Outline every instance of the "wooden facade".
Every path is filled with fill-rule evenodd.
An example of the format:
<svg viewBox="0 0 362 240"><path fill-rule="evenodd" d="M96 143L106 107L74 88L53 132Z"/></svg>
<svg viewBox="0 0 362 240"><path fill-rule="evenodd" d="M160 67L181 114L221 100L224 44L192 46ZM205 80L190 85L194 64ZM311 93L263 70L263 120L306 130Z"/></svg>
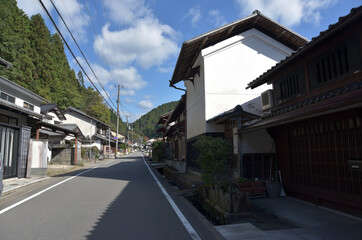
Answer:
<svg viewBox="0 0 362 240"><path fill-rule="evenodd" d="M362 27L362 7L351 10L350 14L342 18L319 36L314 39L304 47L257 79L250 83L249 87L253 88L265 83L272 83L275 95L276 104L261 121L248 128L250 129L267 128L276 143L276 152L277 168L282 171L284 187L288 195L312 202L315 204L333 208L353 214L362 216L362 169L358 167L362 162Z"/></svg>

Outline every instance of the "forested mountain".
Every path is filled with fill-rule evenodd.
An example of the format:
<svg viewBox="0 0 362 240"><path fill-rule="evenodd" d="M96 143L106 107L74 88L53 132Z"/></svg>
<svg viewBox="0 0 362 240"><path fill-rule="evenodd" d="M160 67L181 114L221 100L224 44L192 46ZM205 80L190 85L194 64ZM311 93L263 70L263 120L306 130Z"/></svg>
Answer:
<svg viewBox="0 0 362 240"><path fill-rule="evenodd" d="M0 66L0 75L36 93L52 102L57 104L63 110L69 106L73 106L89 115L102 121L108 124L114 129L116 128L116 114L105 105L101 96L91 87L85 88L84 81L81 72L76 75L73 69L70 68L69 63L66 57L62 40L57 33L52 35L46 26L43 18L39 14L33 16L29 19L22 10L18 8L15 0L0 0L0 57L6 60L12 64L12 68L6 69ZM121 120L120 125L121 132L126 132L126 126Z"/></svg>
<svg viewBox="0 0 362 240"><path fill-rule="evenodd" d="M162 126L157 126L157 123L161 116L166 113L174 110L177 105L178 101L171 101L173 102L166 103L161 105L156 108L153 109L136 121L133 124L135 131L140 132L141 132L146 136L149 138L158 137L162 137L162 134L155 132Z"/></svg>

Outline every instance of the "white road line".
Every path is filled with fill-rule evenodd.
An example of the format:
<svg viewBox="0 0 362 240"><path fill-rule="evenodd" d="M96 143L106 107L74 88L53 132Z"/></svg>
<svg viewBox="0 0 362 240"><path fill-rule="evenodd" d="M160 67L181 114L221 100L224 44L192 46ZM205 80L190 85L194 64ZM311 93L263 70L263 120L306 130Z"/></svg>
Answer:
<svg viewBox="0 0 362 240"><path fill-rule="evenodd" d="M92 168L80 173L76 175L66 179L43 190L33 195L18 202L0 211L0 215L22 204L44 193L55 187L60 185L77 177L95 169L99 167L100 166L96 166Z"/></svg>
<svg viewBox="0 0 362 240"><path fill-rule="evenodd" d="M190 235L193 240L202 240L185 217L172 199L159 181L150 168L146 162L143 156L142 157L144 162L152 176L163 193L175 212Z"/></svg>

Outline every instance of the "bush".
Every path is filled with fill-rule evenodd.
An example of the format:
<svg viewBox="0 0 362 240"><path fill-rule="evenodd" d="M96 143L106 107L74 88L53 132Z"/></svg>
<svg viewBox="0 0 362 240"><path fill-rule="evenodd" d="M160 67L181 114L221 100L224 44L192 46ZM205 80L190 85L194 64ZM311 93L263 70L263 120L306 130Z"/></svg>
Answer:
<svg viewBox="0 0 362 240"><path fill-rule="evenodd" d="M164 142L162 141L157 141L153 143L152 152L152 160L158 161L162 161L163 160L164 152Z"/></svg>
<svg viewBox="0 0 362 240"><path fill-rule="evenodd" d="M99 149L95 146L94 146L90 148L92 149L91 150L97 160L100 156L100 152Z"/></svg>
<svg viewBox="0 0 362 240"><path fill-rule="evenodd" d="M87 148L82 147L81 150L81 157L82 159L86 159L87 157L87 150L88 152Z"/></svg>
<svg viewBox="0 0 362 240"><path fill-rule="evenodd" d="M206 186L211 186L223 184L229 182L231 178L230 173L231 168L228 163L232 155L232 144L228 141L224 139L217 137L219 138L204 136L199 138L194 145L200 152L200 154L197 160L200 165L202 169L202 180Z"/></svg>

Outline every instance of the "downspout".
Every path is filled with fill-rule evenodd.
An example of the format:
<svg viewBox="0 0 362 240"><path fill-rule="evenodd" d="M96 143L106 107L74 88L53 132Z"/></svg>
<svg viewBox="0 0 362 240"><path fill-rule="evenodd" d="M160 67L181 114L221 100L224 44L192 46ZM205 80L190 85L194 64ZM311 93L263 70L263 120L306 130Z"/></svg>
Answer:
<svg viewBox="0 0 362 240"><path fill-rule="evenodd" d="M171 80L168 81L170 82L169 86L174 88L178 90L180 90L186 92L186 89L182 89L175 86L171 83Z"/></svg>

